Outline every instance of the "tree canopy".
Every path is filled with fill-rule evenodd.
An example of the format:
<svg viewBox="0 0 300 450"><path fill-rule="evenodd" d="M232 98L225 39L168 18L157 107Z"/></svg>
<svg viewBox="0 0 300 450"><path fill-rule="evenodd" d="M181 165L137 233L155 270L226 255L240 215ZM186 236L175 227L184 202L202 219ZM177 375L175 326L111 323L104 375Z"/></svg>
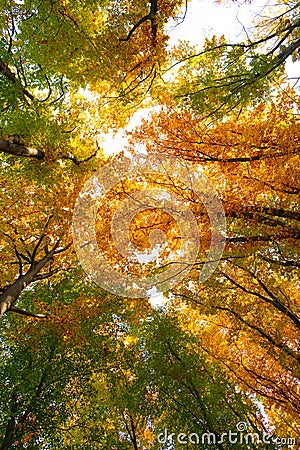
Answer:
<svg viewBox="0 0 300 450"><path fill-rule="evenodd" d="M299 212L300 172L299 77L288 78L285 65L287 60L300 61L299 2L282 0L276 5L267 5L237 40L231 42L224 36L204 35L204 46L194 46L184 40L170 44L171 29L179 30L196 0L110 1L0 0L0 165L0 233L0 353L0 450L27 449L183 449L188 448L297 449L300 442L300 393ZM122 130L128 142L118 154L108 154L104 145L106 137Z"/></svg>

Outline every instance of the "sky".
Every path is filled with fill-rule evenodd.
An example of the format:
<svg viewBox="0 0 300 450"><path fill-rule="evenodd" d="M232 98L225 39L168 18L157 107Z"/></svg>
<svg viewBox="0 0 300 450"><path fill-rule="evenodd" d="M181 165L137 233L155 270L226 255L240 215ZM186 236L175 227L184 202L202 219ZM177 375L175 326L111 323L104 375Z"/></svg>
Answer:
<svg viewBox="0 0 300 450"><path fill-rule="evenodd" d="M184 22L177 26L174 30L170 32L171 41L174 45L180 39L184 39L188 40L193 44L198 44L202 45L206 36L212 36L213 34L220 35L224 34L229 42L237 41L242 35L242 26L238 21L246 25L249 24L252 15L251 10L254 8L248 4L240 6L237 3L229 2L218 4L212 0L192 0L188 5L188 10Z"/></svg>

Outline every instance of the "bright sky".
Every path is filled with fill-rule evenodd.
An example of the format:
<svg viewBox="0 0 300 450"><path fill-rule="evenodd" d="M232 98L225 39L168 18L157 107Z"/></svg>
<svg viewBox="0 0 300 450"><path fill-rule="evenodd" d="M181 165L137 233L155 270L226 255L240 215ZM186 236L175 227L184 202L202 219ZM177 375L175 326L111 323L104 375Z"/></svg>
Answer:
<svg viewBox="0 0 300 450"><path fill-rule="evenodd" d="M193 44L198 44L202 45L206 36L212 36L213 34L220 35L224 34L230 42L236 41L242 34L242 26L237 19L242 23L246 25L250 23L252 14L249 12L254 8L247 5L240 6L236 3L224 4L226 3L218 4L211 0L192 0L188 5L188 11L184 22L176 27L170 34L171 42L175 44L180 39L184 39L188 40Z"/></svg>

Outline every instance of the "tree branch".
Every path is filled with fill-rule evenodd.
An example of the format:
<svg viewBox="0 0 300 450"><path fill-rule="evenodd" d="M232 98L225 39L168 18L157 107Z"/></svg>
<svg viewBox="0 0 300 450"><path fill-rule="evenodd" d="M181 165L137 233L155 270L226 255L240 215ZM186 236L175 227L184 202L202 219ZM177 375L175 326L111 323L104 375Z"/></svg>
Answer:
<svg viewBox="0 0 300 450"><path fill-rule="evenodd" d="M35 255L36 254L32 255L31 265L27 272L23 275L18 277L15 282L7 286L3 293L0 296L0 317L4 315L8 311L13 309L15 303L23 291L27 286L35 281L39 273L54 256L67 250L73 243L70 243L64 247L58 248L60 241L59 239L53 247L51 251L48 251L44 257L37 261L33 260ZM35 247L36 252L42 240L41 237ZM51 277L51 273L55 271L51 271L48 273Z"/></svg>
<svg viewBox="0 0 300 450"><path fill-rule="evenodd" d="M252 276L256 279L265 292L270 296L268 297L259 293L259 292L248 289L232 278L227 274L221 271L219 272L235 286L247 294L254 296L273 306L274 308L278 310L291 320L299 331L300 329L300 321L298 317L278 300L267 288L262 281L255 276L250 272Z"/></svg>
<svg viewBox="0 0 300 450"><path fill-rule="evenodd" d="M16 156L20 156L27 157L36 158L39 160L43 160L45 155L43 151L34 148L28 147L27 147L22 144L13 143L7 140L0 139L0 152L6 153L9 154Z"/></svg>
<svg viewBox="0 0 300 450"><path fill-rule="evenodd" d="M16 78L16 76L10 69L6 63L1 59L0 60L0 72L2 72L9 80L15 84L19 84L19 83ZM22 89L23 94L31 100L34 101L35 99L35 97L20 84Z"/></svg>
<svg viewBox="0 0 300 450"><path fill-rule="evenodd" d="M82 164L87 162L97 155L98 150L91 155L85 159L83 160L79 160L71 153L66 154L68 155L62 156L62 159L69 160L71 161L78 166L80 166Z"/></svg>
<svg viewBox="0 0 300 450"><path fill-rule="evenodd" d="M13 305L10 307L10 311L23 315L36 318L46 318L49 316L44 314L39 314L26 311L22 309L18 308Z"/></svg>
<svg viewBox="0 0 300 450"><path fill-rule="evenodd" d="M157 0L151 0L151 5L149 14L148 14L138 21L131 29L128 34L126 38L119 38L121 39L119 40L124 42L129 40L135 31L145 22L149 20L150 19L153 38L155 41L157 32L157 27L155 19L155 16L158 10L157 5Z"/></svg>

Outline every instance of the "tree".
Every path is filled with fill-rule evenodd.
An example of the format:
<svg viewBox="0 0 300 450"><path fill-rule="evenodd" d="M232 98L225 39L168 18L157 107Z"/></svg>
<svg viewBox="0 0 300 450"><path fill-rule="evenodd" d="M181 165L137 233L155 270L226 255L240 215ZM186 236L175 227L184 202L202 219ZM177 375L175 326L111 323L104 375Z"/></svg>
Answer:
<svg viewBox="0 0 300 450"><path fill-rule="evenodd" d="M244 40L234 43L228 43L223 36L219 38L215 36L206 39L203 49L192 47L187 42L182 42L174 51L172 69L179 65L178 74L173 90L175 98L181 101L184 107L189 107L201 114L220 117L233 110L239 110L245 106L269 97L275 85L280 85L280 75L283 74L286 60L291 57L294 62L298 60L300 44L299 33L300 22L297 14L298 2L290 1L283 1L269 9L266 4L260 13L254 26L248 30L243 26Z"/></svg>
<svg viewBox="0 0 300 450"><path fill-rule="evenodd" d="M271 102L242 112L237 121L234 116L213 125L193 113L179 111L172 102L142 125L144 126L130 134L132 145L144 143L148 152L169 154L184 158L195 164L201 163L202 168L217 188L222 198L226 213L228 233L226 249L216 272L204 286L198 285L198 272L204 256L200 256L186 282L173 291L175 298L182 299L182 304L175 301L174 306L178 314L186 316L184 329L195 323L192 333L196 333L199 338L199 345L214 361L218 361L241 386L245 390L264 398L270 415L274 418L274 405L295 425L299 402L297 387L299 354L298 339L300 323L297 280L299 265L299 217L296 206L299 190L298 180L299 162L299 129L297 120L298 100L295 94L287 90ZM206 221L204 209L195 196L182 190L181 195L189 202L199 221ZM170 189L176 187L178 195L182 187L175 179L170 181Z"/></svg>
<svg viewBox="0 0 300 450"><path fill-rule="evenodd" d="M9 349L9 358L2 358L1 371L5 377L1 399L1 426L4 436L1 449L26 447L43 448L50 445L69 448L73 445L83 447L88 445L92 448L132 448L136 449L159 448L161 444L156 441L157 435L167 429L177 433L192 430L200 436L206 432L215 433L216 440L230 425L234 431L236 421L249 420L256 432L263 427L255 405L251 400L243 398L214 364L209 362L204 354L199 355L188 335L181 328L175 316L151 312L149 307L136 313L135 308L123 310L122 301L111 304L111 296L103 294L101 306L94 296L99 294L92 287L82 283L72 307L78 311L75 323L66 308L62 308L67 320L57 317L56 321L36 322L34 327L28 322L20 321L17 315L11 323L12 331L5 338L4 352ZM88 292L90 297L88 310L81 307L87 303ZM67 293L65 284L60 291ZM218 448L229 448L225 443ZM59 332L62 325L63 333Z"/></svg>
<svg viewBox="0 0 300 450"><path fill-rule="evenodd" d="M49 1L28 3L2 2L1 29L0 80L3 88L0 100L1 115L0 132L1 139L0 151L27 156L31 155L43 159L44 152L51 160L75 151L75 156L80 159L79 145L84 158L88 157L91 152L85 154L83 150L90 147L95 148L95 139L108 129L123 126L136 109L135 104L140 102L151 89L166 56L166 37L163 26L171 17L175 17L182 5L182 1L170 0L161 2L152 1L149 9L148 1L140 2L139 7L132 1L114 2L108 1L60 4ZM10 139L15 136L22 136L23 145L14 144Z"/></svg>

